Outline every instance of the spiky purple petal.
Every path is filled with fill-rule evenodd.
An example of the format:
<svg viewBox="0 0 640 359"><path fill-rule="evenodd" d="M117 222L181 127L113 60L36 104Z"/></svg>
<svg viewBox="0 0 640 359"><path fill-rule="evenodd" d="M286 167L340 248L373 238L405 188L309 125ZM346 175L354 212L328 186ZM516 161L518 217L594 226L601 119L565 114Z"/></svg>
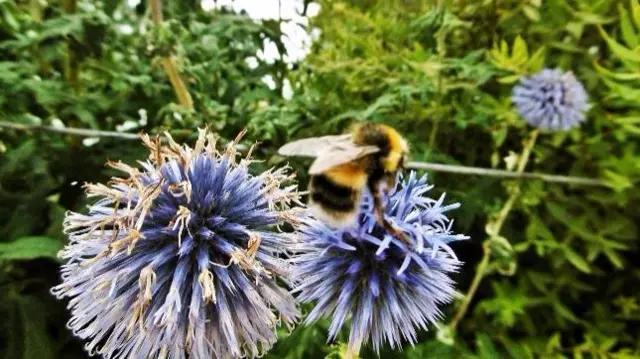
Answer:
<svg viewBox="0 0 640 359"><path fill-rule="evenodd" d="M249 158L236 161L235 141L222 154L216 150L214 137L202 129L195 147L180 146L167 136L168 146L143 136L144 143L151 151L150 160L141 163L142 170L120 163L110 165L128 174L128 178L116 178L108 185L87 185L88 197L100 197L87 214L68 212L64 225L70 241L59 255L68 262L62 267L62 283L51 290L58 298L68 298L72 317L67 326L74 334L87 341L86 348L91 354L100 354L106 358L220 358L257 357L270 348L277 339L275 330L280 321L291 327L300 315L292 295L277 283L290 284L288 264L281 255L291 250L294 242L289 235L272 230L277 225L287 221L297 227L297 217L288 205L299 200L295 185L282 188L281 183L291 178L284 169L270 170L256 176L248 172Z"/></svg>
<svg viewBox="0 0 640 359"><path fill-rule="evenodd" d="M299 251L292 259L299 301L317 303L304 322L310 323L328 315L332 318L328 339L333 340L346 322L351 319L349 342L350 349L356 351L360 345L372 341L376 352L385 341L393 348L400 347L403 339L413 344L417 339L417 328L426 329L428 323L433 323L441 317L440 306L451 301L456 296L453 282L447 274L458 271L460 264L447 243L469 238L451 233L451 222L444 213L459 205L443 205L444 195L437 201L424 195L432 187L426 184L426 176L418 179L413 171L406 180L388 198L386 216L409 235L414 248L407 248L401 241L387 233L378 224L372 211L372 200L370 194L366 192L358 224L351 228L336 230L317 220L310 219L299 229L302 236Z"/></svg>
<svg viewBox="0 0 640 359"><path fill-rule="evenodd" d="M577 80L572 72L563 73L559 70L544 69L532 76L520 78L520 83L513 88L512 99L517 108L520 116L533 126L545 130L556 131L567 130L585 121L587 112L589 108L588 96L582 84Z"/></svg>

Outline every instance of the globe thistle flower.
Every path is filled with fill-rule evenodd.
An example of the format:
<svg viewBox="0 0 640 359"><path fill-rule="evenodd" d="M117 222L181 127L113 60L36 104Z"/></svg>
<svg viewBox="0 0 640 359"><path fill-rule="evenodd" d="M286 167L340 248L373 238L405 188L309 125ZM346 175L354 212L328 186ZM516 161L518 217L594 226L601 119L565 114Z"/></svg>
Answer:
<svg viewBox="0 0 640 359"><path fill-rule="evenodd" d="M167 134L168 146L143 135L143 142L151 151L148 162L140 162L141 170L119 162L108 165L127 174L128 178L115 178L108 184L86 184L88 197L99 197L98 201L89 207L88 214L68 213L63 224L70 241L59 255L67 261L62 268L62 283L51 290L59 298L68 298L72 317L68 325L75 335L89 342L84 346L92 355L98 353L107 358L220 358L256 357L269 349L276 340L276 325L283 321L290 328L299 316L294 297L278 282L290 284L288 263L279 256L292 248L293 238L270 228L284 222L298 226L296 213L288 207L299 199L295 184L282 188L281 183L292 178L284 168L270 170L256 176L249 174L250 155L237 162L236 147L242 134L222 153L217 151L214 136L201 129L195 147L180 146Z"/></svg>
<svg viewBox="0 0 640 359"><path fill-rule="evenodd" d="M435 322L443 316L438 306L450 302L456 295L454 283L447 274L457 271L461 264L447 243L468 238L451 232L452 222L445 216L448 211L458 208L459 204L444 205L444 193L437 201L424 195L432 186L427 185L426 176L418 179L413 171L407 180L401 183L389 197L386 207L386 215L407 234L414 248L407 248L403 242L389 234L379 225L373 213L373 201L369 192L365 194L358 223L352 228L336 230L315 219L308 219L300 229L301 239L299 250L292 259L296 284L294 291L302 303L316 301L315 306L304 322L309 324L325 316L332 316L328 340L334 339L350 316L351 324L348 347L351 352L358 353L360 345L372 340L376 353L385 341L393 348L400 347L403 339L415 344L417 337L416 328L427 329L427 324Z"/></svg>
<svg viewBox="0 0 640 359"><path fill-rule="evenodd" d="M540 129L553 131L566 130L578 125L586 119L585 113L589 110L588 95L583 86L575 77L571 71L563 74L560 70L544 69L532 76L520 78L520 83L513 88L512 99L517 108L519 113L529 124Z"/></svg>

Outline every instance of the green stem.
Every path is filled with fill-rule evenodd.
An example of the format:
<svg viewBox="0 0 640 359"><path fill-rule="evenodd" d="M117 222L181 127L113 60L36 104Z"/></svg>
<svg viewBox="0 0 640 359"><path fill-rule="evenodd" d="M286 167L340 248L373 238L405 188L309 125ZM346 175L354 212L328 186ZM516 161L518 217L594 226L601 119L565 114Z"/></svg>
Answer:
<svg viewBox="0 0 640 359"><path fill-rule="evenodd" d="M79 61L78 57L73 48L72 38L67 41L67 57L65 67L65 77L67 81L77 94L80 88L79 83ZM63 0L63 8L66 14L74 14L77 9L77 0Z"/></svg>
<svg viewBox="0 0 640 359"><path fill-rule="evenodd" d="M491 241L493 237L498 236L507 217L514 205L520 193L520 181L518 181L518 185L513 191L510 196L501 209L495 223L489 231L490 237L483 242L483 256L479 264L467 294L463 299L461 304L449 325L451 329L455 330L460 321L464 318L470 304L476 293L478 288L488 271L491 254ZM517 170L517 174L522 175L530 157L531 151L538 137L539 132L537 129L532 131L530 139L527 142L519 159Z"/></svg>
<svg viewBox="0 0 640 359"><path fill-rule="evenodd" d="M433 121L433 126L431 129L429 137L428 146L429 150L434 153L434 148L438 130L439 125L439 121L440 122L438 118L434 118Z"/></svg>
<svg viewBox="0 0 640 359"><path fill-rule="evenodd" d="M31 16L36 23L42 23L44 10L40 0L30 0L29 7L29 12ZM50 74L52 68L50 63L42 59L42 55L38 55L38 73L45 76ZM37 53L40 54L39 47L37 45Z"/></svg>
<svg viewBox="0 0 640 359"><path fill-rule="evenodd" d="M431 152L435 152L435 147L437 135L439 129L439 125L441 117L440 113L436 111L433 120L433 126L431 129L428 142L428 147ZM437 79L436 94L436 103L439 109L442 103L443 97L443 79L441 74L438 69ZM439 0L438 7L443 6ZM438 54L440 58L445 57L441 54Z"/></svg>
<svg viewBox="0 0 640 359"><path fill-rule="evenodd" d="M166 56L161 59L162 65L167 76L181 105L189 110L193 110L194 108L193 100L189 92L186 84L181 77L177 66L172 56ZM156 26L160 26L163 22L162 5L161 0L149 0L148 4L151 11L151 16L153 21Z"/></svg>

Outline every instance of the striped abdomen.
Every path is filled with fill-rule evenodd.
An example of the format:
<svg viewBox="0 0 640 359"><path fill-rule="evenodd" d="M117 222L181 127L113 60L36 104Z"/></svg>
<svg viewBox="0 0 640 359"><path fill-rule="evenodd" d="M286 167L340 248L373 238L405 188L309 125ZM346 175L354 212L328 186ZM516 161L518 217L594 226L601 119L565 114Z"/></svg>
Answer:
<svg viewBox="0 0 640 359"><path fill-rule="evenodd" d="M341 227L346 226L354 222L359 212L361 194L363 189L366 184L366 173L361 170L356 164L345 164L318 175L312 176L309 183L310 197L310 208L318 219L335 226Z"/></svg>

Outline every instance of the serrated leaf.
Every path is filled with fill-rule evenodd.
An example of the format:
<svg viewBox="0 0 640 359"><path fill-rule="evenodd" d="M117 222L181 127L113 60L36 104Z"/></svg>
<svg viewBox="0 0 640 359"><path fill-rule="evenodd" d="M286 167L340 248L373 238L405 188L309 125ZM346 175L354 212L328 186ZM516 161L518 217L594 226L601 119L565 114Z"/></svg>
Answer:
<svg viewBox="0 0 640 359"><path fill-rule="evenodd" d="M57 252L62 248L62 244L58 240L48 237L33 236L31 237L23 237L8 243L0 243L0 259L5 260L26 260L44 257L45 258L57 258Z"/></svg>
<svg viewBox="0 0 640 359"><path fill-rule="evenodd" d="M564 248L564 254L571 264L579 270L585 273L592 273L588 262L572 249L566 245Z"/></svg>
<svg viewBox="0 0 640 359"><path fill-rule="evenodd" d="M639 54L620 44L608 35L602 28L603 27L598 26L598 29L602 37L604 38L612 52L620 59L623 60L635 62L640 62L640 54Z"/></svg>

